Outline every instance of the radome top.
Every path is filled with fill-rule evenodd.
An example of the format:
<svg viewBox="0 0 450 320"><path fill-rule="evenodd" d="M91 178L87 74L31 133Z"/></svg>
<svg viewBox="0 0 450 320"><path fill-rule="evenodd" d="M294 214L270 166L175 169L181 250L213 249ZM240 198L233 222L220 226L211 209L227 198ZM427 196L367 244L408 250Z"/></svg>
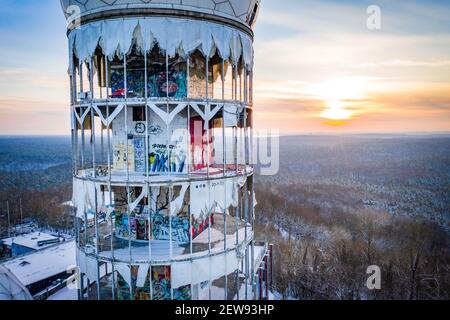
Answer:
<svg viewBox="0 0 450 320"><path fill-rule="evenodd" d="M64 11L67 17L74 13L74 9L69 6L77 6L82 18L95 15L99 15L107 17L108 13L116 12L120 11L124 12L129 11L137 14L144 11L153 10L159 15L162 11L166 14L175 14L188 11L192 13L206 14L240 22L251 28L255 24L261 0L60 0Z"/></svg>

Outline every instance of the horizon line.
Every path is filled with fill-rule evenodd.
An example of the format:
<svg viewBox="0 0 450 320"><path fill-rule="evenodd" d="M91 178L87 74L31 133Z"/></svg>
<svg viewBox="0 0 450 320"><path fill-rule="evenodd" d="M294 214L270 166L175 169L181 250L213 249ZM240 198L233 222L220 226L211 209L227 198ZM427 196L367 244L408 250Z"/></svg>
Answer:
<svg viewBox="0 0 450 320"><path fill-rule="evenodd" d="M279 134L280 137L310 136L344 136L367 135L371 135L375 136L386 135L396 136L402 135L407 136L416 135L427 136L446 135L450 135L450 131L416 131L394 132L369 132L371 131L363 132L365 131L357 132L322 132L309 132L289 133ZM64 137L71 138L71 134L0 134L0 138L14 138L37 137L35 138L44 137L50 138L53 137Z"/></svg>

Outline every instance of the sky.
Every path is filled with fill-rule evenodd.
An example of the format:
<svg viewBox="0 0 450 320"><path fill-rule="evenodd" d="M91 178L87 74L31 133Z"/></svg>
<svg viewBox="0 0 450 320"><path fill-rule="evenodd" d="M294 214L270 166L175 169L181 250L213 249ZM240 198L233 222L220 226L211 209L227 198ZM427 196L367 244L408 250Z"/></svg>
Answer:
<svg viewBox="0 0 450 320"><path fill-rule="evenodd" d="M255 78L254 82L255 122L257 129L280 130L281 134L354 133L450 132L450 1L399 0L395 1L366 0L262 0L261 10L255 30ZM64 135L70 133L69 88L67 73L68 59L65 20L57 0L0 0L0 106L0 135ZM369 17L366 8L376 4L381 10L381 30L368 30L366 22Z"/></svg>

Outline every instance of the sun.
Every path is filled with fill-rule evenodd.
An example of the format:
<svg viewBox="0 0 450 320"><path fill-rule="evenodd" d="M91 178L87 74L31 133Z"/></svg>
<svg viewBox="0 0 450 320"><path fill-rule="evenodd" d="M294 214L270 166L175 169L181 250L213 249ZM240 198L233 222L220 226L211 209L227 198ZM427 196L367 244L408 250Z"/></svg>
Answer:
<svg viewBox="0 0 450 320"><path fill-rule="evenodd" d="M333 120L350 120L353 113L352 111L345 109L345 107L341 101L327 101L327 105L325 110L322 112L321 117L326 119Z"/></svg>
<svg viewBox="0 0 450 320"><path fill-rule="evenodd" d="M344 78L323 82L317 86L315 92L319 99L325 102L325 108L320 115L320 117L327 120L331 120L330 124L335 125L342 125L346 123L345 120L350 120L354 114L353 110L349 110L350 104L348 101L360 99L363 95L364 89L364 83L361 79L349 78Z"/></svg>

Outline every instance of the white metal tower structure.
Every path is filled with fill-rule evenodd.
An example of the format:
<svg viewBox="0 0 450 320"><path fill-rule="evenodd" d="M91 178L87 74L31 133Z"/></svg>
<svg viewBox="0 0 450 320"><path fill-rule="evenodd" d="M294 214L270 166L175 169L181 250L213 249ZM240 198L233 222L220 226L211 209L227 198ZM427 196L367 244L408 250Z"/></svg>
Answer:
<svg viewBox="0 0 450 320"><path fill-rule="evenodd" d="M251 299L268 299L271 262L268 246L254 241L254 206L252 146L253 102L252 98L253 28L261 0L132 0L110 1L102 0L60 0L66 16L79 13L79 25L73 24L68 27L71 95L74 188L73 201L76 213L77 243L77 262L82 276L80 299L166 300Z"/></svg>

